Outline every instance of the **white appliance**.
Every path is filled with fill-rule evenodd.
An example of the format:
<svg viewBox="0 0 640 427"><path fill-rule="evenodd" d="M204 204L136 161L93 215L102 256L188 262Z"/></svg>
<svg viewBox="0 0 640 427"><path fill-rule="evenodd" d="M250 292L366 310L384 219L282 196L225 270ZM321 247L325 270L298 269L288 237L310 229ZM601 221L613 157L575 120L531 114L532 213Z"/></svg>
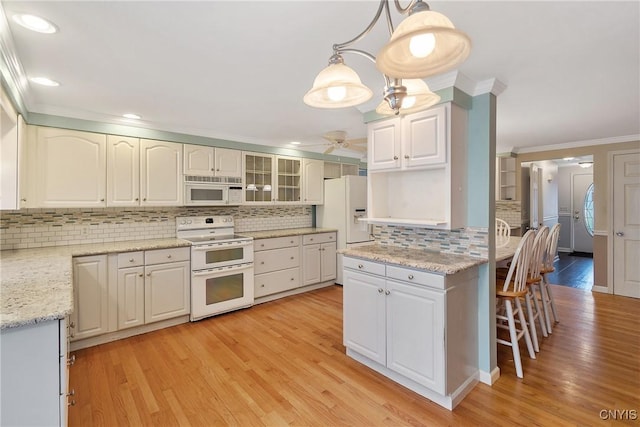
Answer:
<svg viewBox="0 0 640 427"><path fill-rule="evenodd" d="M367 217L367 178L363 176L348 175L340 178L324 180L324 204L317 207L316 214L316 225L320 227L333 228L337 229L337 250L360 245L372 244L373 240L370 233L370 226L366 223L358 220ZM336 283L342 284L342 254L337 255L337 274Z"/></svg>
<svg viewBox="0 0 640 427"><path fill-rule="evenodd" d="M176 217L177 237L191 242L191 311L190 320L194 321L218 314L251 306L254 300L253 238L234 235L234 217L226 216L195 216L191 217Z"/></svg>
<svg viewBox="0 0 640 427"><path fill-rule="evenodd" d="M200 176L185 176L184 185L184 203L188 206L199 206L236 205L242 203L242 190L241 178L202 177Z"/></svg>

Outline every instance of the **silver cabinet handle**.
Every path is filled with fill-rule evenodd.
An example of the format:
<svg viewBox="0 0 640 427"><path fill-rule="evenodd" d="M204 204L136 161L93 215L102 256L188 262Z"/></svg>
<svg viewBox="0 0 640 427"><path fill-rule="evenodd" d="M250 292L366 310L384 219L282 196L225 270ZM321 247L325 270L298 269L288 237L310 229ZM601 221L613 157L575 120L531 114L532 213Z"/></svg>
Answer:
<svg viewBox="0 0 640 427"><path fill-rule="evenodd" d="M100 201L103 202L106 200L103 198L101 198Z"/></svg>
<svg viewBox="0 0 640 427"><path fill-rule="evenodd" d="M615 234L620 237L624 236L624 232L616 232Z"/></svg>
<svg viewBox="0 0 640 427"><path fill-rule="evenodd" d="M135 201L139 201L139 198L135 198Z"/></svg>
<svg viewBox="0 0 640 427"><path fill-rule="evenodd" d="M293 276L290 280L293 281L295 280Z"/></svg>
<svg viewBox="0 0 640 427"><path fill-rule="evenodd" d="M259 264L264 265L264 261L260 261L262 262Z"/></svg>
<svg viewBox="0 0 640 427"><path fill-rule="evenodd" d="M362 269L363 267L362 263L361 265L360 263L358 266L359 269Z"/></svg>
<svg viewBox="0 0 640 427"><path fill-rule="evenodd" d="M383 293L383 289L382 288L378 288L378 292L381 293Z"/></svg>
<svg viewBox="0 0 640 427"><path fill-rule="evenodd" d="M410 157L409 155L404 155L404 158L408 160Z"/></svg>
<svg viewBox="0 0 640 427"><path fill-rule="evenodd" d="M141 272L139 275L139 277L143 277L144 276Z"/></svg>
<svg viewBox="0 0 640 427"><path fill-rule="evenodd" d="M261 284L260 287L263 288L266 286L263 284Z"/></svg>
<svg viewBox="0 0 640 427"><path fill-rule="evenodd" d="M129 262L133 263L131 262L134 262L134 258L130 258L129 261Z"/></svg>
<svg viewBox="0 0 640 427"><path fill-rule="evenodd" d="M167 258L170 258L168 259L172 258L172 255L168 254L170 255L167 255Z"/></svg>
<svg viewBox="0 0 640 427"><path fill-rule="evenodd" d="M147 199L148 198L143 198L143 201L146 201Z"/></svg>
<svg viewBox="0 0 640 427"><path fill-rule="evenodd" d="M414 278L415 277L411 274L409 274L408 277L409 280L413 280Z"/></svg>
<svg viewBox="0 0 640 427"><path fill-rule="evenodd" d="M394 160L398 160L398 157L396 156L393 157Z"/></svg>
<svg viewBox="0 0 640 427"><path fill-rule="evenodd" d="M292 260L294 260L294 257L292 256L289 258Z"/></svg>
<svg viewBox="0 0 640 427"><path fill-rule="evenodd" d="M151 272L147 273L147 276L150 277L151 276Z"/></svg>
<svg viewBox="0 0 640 427"><path fill-rule="evenodd" d="M28 200L26 198L22 198L21 200L22 202L26 202Z"/></svg>
<svg viewBox="0 0 640 427"><path fill-rule="evenodd" d="M385 293L385 295L390 295L390 291L388 290L386 290Z"/></svg>
<svg viewBox="0 0 640 427"><path fill-rule="evenodd" d="M264 243L259 246L264 247Z"/></svg>

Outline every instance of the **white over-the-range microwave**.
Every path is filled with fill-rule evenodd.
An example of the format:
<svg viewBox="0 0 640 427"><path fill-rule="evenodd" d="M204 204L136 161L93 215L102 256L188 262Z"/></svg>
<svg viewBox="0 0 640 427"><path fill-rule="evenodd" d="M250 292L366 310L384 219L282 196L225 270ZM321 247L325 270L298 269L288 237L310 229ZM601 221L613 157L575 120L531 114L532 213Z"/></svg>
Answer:
<svg viewBox="0 0 640 427"><path fill-rule="evenodd" d="M214 177L184 176L184 204L188 206L206 206L229 205L237 205L242 203L242 190L241 178Z"/></svg>

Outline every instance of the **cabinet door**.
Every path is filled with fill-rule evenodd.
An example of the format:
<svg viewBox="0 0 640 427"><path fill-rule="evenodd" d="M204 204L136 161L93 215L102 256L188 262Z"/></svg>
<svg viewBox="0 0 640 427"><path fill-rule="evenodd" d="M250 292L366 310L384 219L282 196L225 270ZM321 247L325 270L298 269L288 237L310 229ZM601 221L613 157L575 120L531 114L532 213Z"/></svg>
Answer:
<svg viewBox="0 0 640 427"><path fill-rule="evenodd" d="M242 178L242 152L238 150L221 148L215 148L215 175L223 177L235 177Z"/></svg>
<svg viewBox="0 0 640 427"><path fill-rule="evenodd" d="M303 286L319 283L321 280L321 244L303 245Z"/></svg>
<svg viewBox="0 0 640 427"><path fill-rule="evenodd" d="M190 262L185 261L181 262L153 265L145 267L145 323L149 323L189 314L190 312Z"/></svg>
<svg viewBox="0 0 640 427"><path fill-rule="evenodd" d="M139 170L140 165L139 140L136 138L124 137L109 135L107 138L107 206L139 206L140 175Z"/></svg>
<svg viewBox="0 0 640 427"><path fill-rule="evenodd" d="M386 284L389 294L386 298L387 346L387 367L441 394L445 395L445 374L444 307L445 295L443 291L432 290L424 286L419 286L408 284L393 280L387 280Z"/></svg>
<svg viewBox="0 0 640 427"><path fill-rule="evenodd" d="M36 205L40 207L106 207L105 199L106 185L106 135L44 127L38 127L36 133L35 164L30 165L34 170L35 177Z"/></svg>
<svg viewBox="0 0 640 427"><path fill-rule="evenodd" d="M213 176L215 167L214 162L214 148L206 146L187 144L183 144L183 150L184 166L183 164L184 175L207 176Z"/></svg>
<svg viewBox="0 0 640 427"><path fill-rule="evenodd" d="M246 203L271 204L275 201L275 193L274 189L275 183L274 157L270 155L266 155L255 153L243 153L243 167L245 175L245 187L244 198Z"/></svg>
<svg viewBox="0 0 640 427"><path fill-rule="evenodd" d="M135 267L118 269L117 279L118 295L118 329L123 329L144 324L145 317L144 306L145 308L144 293L144 267Z"/></svg>
<svg viewBox="0 0 640 427"><path fill-rule="evenodd" d="M439 107L406 116L402 118L402 132L401 132L403 159L403 167L408 168L414 168L447 164L447 119L446 106L444 105Z"/></svg>
<svg viewBox="0 0 640 427"><path fill-rule="evenodd" d="M18 146L19 142L18 135L18 116L4 91L4 88L0 88L1 93L0 98L0 159L1 163L0 174L0 209L19 209L17 187L18 189L18 152L19 154Z"/></svg>
<svg viewBox="0 0 640 427"><path fill-rule="evenodd" d="M301 160L297 158L282 157L278 156L276 158L277 171L276 178L277 185L276 192L276 202L297 203L301 202Z"/></svg>
<svg viewBox="0 0 640 427"><path fill-rule="evenodd" d="M316 205L323 204L324 200L324 161L313 159L303 159L303 171L302 175L303 183L303 200L304 204L309 204Z"/></svg>
<svg viewBox="0 0 640 427"><path fill-rule="evenodd" d="M74 310L70 318L75 325L73 341L102 334L108 332L108 304L107 255L98 255L96 256L79 257L73 259L73 276Z"/></svg>
<svg viewBox="0 0 640 427"><path fill-rule="evenodd" d="M400 155L401 155L400 124L400 118L394 118L368 124L368 171L396 169L400 168L401 164Z"/></svg>
<svg viewBox="0 0 640 427"><path fill-rule="evenodd" d="M321 265L321 274L320 281L324 282L332 280L336 278L337 258L337 245L334 241L334 243L326 243L322 244L320 249Z"/></svg>
<svg viewBox="0 0 640 427"><path fill-rule="evenodd" d="M150 140L140 140L140 148L141 158L140 169L141 205L166 206L181 205L183 192L182 161L182 144Z"/></svg>
<svg viewBox="0 0 640 427"><path fill-rule="evenodd" d="M386 363L385 294L385 279L381 277L360 273L345 268L343 278L343 333L345 346L383 365ZM411 327L415 330L415 324Z"/></svg>

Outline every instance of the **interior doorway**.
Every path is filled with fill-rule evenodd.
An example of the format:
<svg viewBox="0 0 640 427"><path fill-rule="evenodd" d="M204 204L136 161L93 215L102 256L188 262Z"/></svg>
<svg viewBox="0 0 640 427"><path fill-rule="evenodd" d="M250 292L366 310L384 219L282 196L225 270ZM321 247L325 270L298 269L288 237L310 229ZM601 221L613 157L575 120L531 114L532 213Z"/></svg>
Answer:
<svg viewBox="0 0 640 427"><path fill-rule="evenodd" d="M593 256L593 173L578 173L572 175L572 219L571 223L572 231L572 253L578 255Z"/></svg>

